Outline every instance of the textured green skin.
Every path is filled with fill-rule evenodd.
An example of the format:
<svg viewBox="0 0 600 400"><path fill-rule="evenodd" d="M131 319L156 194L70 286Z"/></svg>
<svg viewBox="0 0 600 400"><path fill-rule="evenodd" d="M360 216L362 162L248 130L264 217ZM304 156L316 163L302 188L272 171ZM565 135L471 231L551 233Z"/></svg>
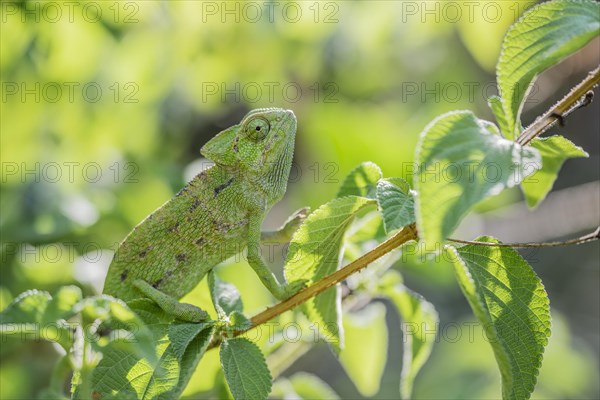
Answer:
<svg viewBox="0 0 600 400"><path fill-rule="evenodd" d="M127 301L144 297L150 297L166 311L181 319L199 322L208 316L205 312L194 306L177 301L196 286L209 271L222 261L248 248L248 261L267 288L279 299L289 297L302 287L303 282L296 282L290 285L280 285L258 254L261 238L260 226L269 209L284 196L291 166L297 121L291 111L279 109L259 109L249 112L240 123L220 133L202 148L201 154L215 162L214 166L197 175L174 197L136 226L120 245L109 268L104 287L105 293ZM299 210L280 231L263 233L261 237L284 242L306 215L306 210ZM259 134L266 132L266 121L271 126L264 138ZM256 125L260 125L262 131L256 132Z"/></svg>

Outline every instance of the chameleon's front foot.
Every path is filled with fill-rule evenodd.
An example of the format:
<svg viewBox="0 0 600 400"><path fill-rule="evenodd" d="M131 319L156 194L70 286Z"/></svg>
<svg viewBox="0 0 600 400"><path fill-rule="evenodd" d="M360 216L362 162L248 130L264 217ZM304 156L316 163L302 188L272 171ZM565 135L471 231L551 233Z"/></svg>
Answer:
<svg viewBox="0 0 600 400"><path fill-rule="evenodd" d="M280 291L279 289L277 293L273 293L277 300L281 301L285 300L294 295L307 286L307 280L301 279L302 280L297 280L280 286Z"/></svg>

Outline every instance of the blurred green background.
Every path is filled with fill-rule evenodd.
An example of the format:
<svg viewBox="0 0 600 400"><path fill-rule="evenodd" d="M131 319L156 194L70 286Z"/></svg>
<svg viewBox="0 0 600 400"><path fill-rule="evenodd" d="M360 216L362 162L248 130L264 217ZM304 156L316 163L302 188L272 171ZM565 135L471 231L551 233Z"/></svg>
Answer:
<svg viewBox="0 0 600 400"><path fill-rule="evenodd" d="M438 114L457 109L472 109L481 117L492 119L485 99L496 92L494 70L505 30L533 2L525 1L428 2L392 1L213 2L209 1L77 2L1 2L0 59L2 90L1 113L1 226L0 309L21 292L34 288L53 292L63 284L77 284L89 295L99 292L114 248L140 220L176 193L204 164L198 149L220 130L236 123L250 108L281 107L293 109L298 119L295 162L286 198L272 210L265 226L277 227L290 212L307 204L314 209L334 196L342 177L360 162L370 160L381 166L386 176L402 176L410 180L414 150L420 131ZM599 398L600 315L598 242L582 246L523 253L543 280L554 310L553 331L534 398ZM548 202L532 213L524 213L519 190L511 190L479 206L479 214L468 219L456 235L468 239L479 233L493 234L505 241L536 241L573 237L599 225L599 101L570 118L562 133L589 152L590 159L568 161ZM410 258L398 266L408 285L434 303L441 317L440 338L416 383L415 398L498 398L500 380L491 350L478 334L458 338L443 327L465 326L474 320L447 264ZM47 384L59 351L49 343L2 342L0 353L0 399L34 398ZM599 63L598 40L541 76L534 87L524 115L526 125ZM343 397L362 397L332 354L319 344L283 374L305 371L317 374ZM398 317L388 308L389 346L385 373L375 398L397 398L402 344ZM250 292L247 312L260 311L269 299ZM211 385L210 379L186 394Z"/></svg>

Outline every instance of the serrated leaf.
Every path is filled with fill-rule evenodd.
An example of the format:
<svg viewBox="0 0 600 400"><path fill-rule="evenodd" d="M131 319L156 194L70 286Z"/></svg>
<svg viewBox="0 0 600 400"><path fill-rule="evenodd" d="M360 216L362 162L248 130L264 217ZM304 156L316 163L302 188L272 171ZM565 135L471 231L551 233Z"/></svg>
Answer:
<svg viewBox="0 0 600 400"><path fill-rule="evenodd" d="M103 358L93 372L92 383L94 396L104 399L151 399L166 395L170 389L176 386L178 381L180 370L175 354L168 350L169 342L164 338L156 342L156 351L159 362L155 365L144 358L135 357L136 355L120 348L110 347L103 352Z"/></svg>
<svg viewBox="0 0 600 400"><path fill-rule="evenodd" d="M35 290L29 290L16 297L2 313L0 313L0 324L15 323L41 323L44 318L44 314L48 305L52 299L51 295L47 292Z"/></svg>
<svg viewBox="0 0 600 400"><path fill-rule="evenodd" d="M355 196L349 196L335 199L320 207L311 214L294 234L290 243L284 269L286 280L291 283L296 280L305 279L309 284L315 282L337 270L340 259L343 240L345 232L357 213L369 205L374 205L376 201L368 198ZM336 285L304 303L302 308L309 319L314 323L319 335L324 337L338 352L343 342L343 331L341 326L340 299L339 287Z"/></svg>
<svg viewBox="0 0 600 400"><path fill-rule="evenodd" d="M336 197L338 198L351 195L364 197L375 198L375 191L378 180L382 178L382 171L377 165L371 162L364 162L350 172L344 180L340 188Z"/></svg>
<svg viewBox="0 0 600 400"><path fill-rule="evenodd" d="M204 355L211 341L215 329L213 323L204 323L204 329L196 329L192 331L188 331L186 336L182 339L181 337L177 336L177 343L187 342L186 348L180 347L176 352L180 366L180 374L178 382L175 388L171 389L169 393L171 398L179 398L181 394L188 384L200 361ZM174 333L169 333L172 342L175 341Z"/></svg>
<svg viewBox="0 0 600 400"><path fill-rule="evenodd" d="M414 177L414 183L417 194L415 203L416 219L420 237L430 249L437 246L451 234L471 208L481 201L521 182L524 178L541 166L539 151L530 147L523 147L516 143L493 133L490 128L493 124L476 118L469 110L444 114L430 123L423 132L417 150L416 158L419 168Z"/></svg>
<svg viewBox="0 0 600 400"><path fill-rule="evenodd" d="M388 234L392 231L398 229L415 222L414 207L414 200L407 182L401 178L390 178L386 179L381 179L377 184L377 188L376 192L379 208L383 216L385 229Z"/></svg>
<svg viewBox="0 0 600 400"><path fill-rule="evenodd" d="M507 138L513 139L520 134L520 116L526 95L532 82L538 74L580 49L600 33L600 4L593 1L559 0L543 3L529 10L510 28L505 37L497 68L497 79L507 121L507 130L502 132Z"/></svg>
<svg viewBox="0 0 600 400"><path fill-rule="evenodd" d="M453 261L458 282L474 313L485 329L487 338L494 352L502 376L502 395L504 399L528 399L534 389L544 350L550 335L550 316L548 296L541 282L529 264L513 248L475 245L468 245L458 249L448 246L444 249ZM479 237L476 241L500 243L496 239L489 237Z"/></svg>
<svg viewBox="0 0 600 400"><path fill-rule="evenodd" d="M339 359L345 370L361 394L366 397L373 396L378 392L387 357L388 337L388 331L385 319L385 306L380 303L371 303L360 311L345 314L343 323L346 343L346 350L341 352Z"/></svg>
<svg viewBox="0 0 600 400"><path fill-rule="evenodd" d="M238 330L244 330L250 328L252 324L251 320L242 313L235 311L229 315L229 325L231 329L235 331Z"/></svg>
<svg viewBox="0 0 600 400"><path fill-rule="evenodd" d="M53 297L49 304L44 316L44 320L47 322L53 322L62 319L67 319L75 314L75 306L82 298L82 292L80 288L76 286L71 285L61 287Z"/></svg>
<svg viewBox="0 0 600 400"><path fill-rule="evenodd" d="M71 328L64 319L73 315L73 302L81 293L80 289L72 286L67 286L59 289L56 300L47 292L35 290L26 291L13 300L0 315L0 333L4 336L19 335L26 338L39 338L60 344L67 352L73 344L73 337Z"/></svg>
<svg viewBox="0 0 600 400"><path fill-rule="evenodd" d="M378 241L382 241L386 239L387 235L385 231L382 214L378 211L374 211L368 213L365 215L356 219L347 235L346 242L355 243Z"/></svg>
<svg viewBox="0 0 600 400"><path fill-rule="evenodd" d="M235 285L220 280L212 270L208 275L208 283L211 296L215 309L220 316L226 316L234 312L243 313L243 303L240 294Z"/></svg>
<svg viewBox="0 0 600 400"><path fill-rule="evenodd" d="M92 378L92 388L95 394L103 399L150 399L154 398L177 399L185 387L210 342L214 327L212 323L193 324L187 323L171 323L174 319L150 301L133 301L131 306L142 318L152 336L155 356L153 361L115 343L110 343L103 351L103 358L95 369Z"/></svg>
<svg viewBox="0 0 600 400"><path fill-rule="evenodd" d="M552 188L562 165L568 158L589 157L588 153L584 151L581 147L577 146L567 139L557 135L544 138L536 138L531 141L530 145L535 148L540 152L542 160L542 168L521 183L521 187L525 196L527 203L530 208L535 208L546 196Z"/></svg>
<svg viewBox="0 0 600 400"><path fill-rule="evenodd" d="M502 134L506 135L506 132L509 132L510 128L504 112L502 101L499 96L492 96L488 98L488 105L492 111L496 119L497 124L499 127Z"/></svg>
<svg viewBox="0 0 600 400"><path fill-rule="evenodd" d="M81 302L82 314L89 319L99 318L105 321L110 328L132 328L133 334L128 337L119 337L106 343L96 350L102 353L102 358L93 371L90 388L95 396L99 396L103 399L141 399L147 394L156 396L157 392L153 385L159 380L164 387L163 393L168 391L168 387L176 384L176 378L166 379L161 381L156 377L164 375L162 371L156 372L155 370L166 365L164 354L168 344L165 339L167 331L167 322L173 319L149 299L142 299L133 301L128 304L106 295L101 295L89 299L85 299ZM136 326L142 327L142 342L138 342L133 335L138 333ZM168 354L168 359L172 364L172 369L176 370L176 364L174 354ZM111 318L113 309L118 309L116 318ZM78 398L89 398L85 393L81 393Z"/></svg>
<svg viewBox="0 0 600 400"><path fill-rule="evenodd" d="M211 323L177 323L175 324L170 324L168 328L168 333L173 351L180 360L184 355L191 341L195 339L201 332L211 326Z"/></svg>
<svg viewBox="0 0 600 400"><path fill-rule="evenodd" d="M100 295L86 298L78 302L74 307L76 311L81 313L84 323L97 320L102 321L104 328L112 331L108 338L86 338L102 352L101 348L110 344L110 342L115 341L113 347L119 347L120 349L138 354L140 357L144 356L152 360L155 360L155 345L153 335L146 324L126 303L121 300L108 295Z"/></svg>
<svg viewBox="0 0 600 400"><path fill-rule="evenodd" d="M221 365L230 390L236 400L247 399L266 399L271 390L272 380L271 375L263 355L257 345L244 338L235 338L223 342L220 351Z"/></svg>
<svg viewBox="0 0 600 400"><path fill-rule="evenodd" d="M403 341L403 358L400 385L400 396L404 399L410 398L415 377L429 357L436 339L436 334L439 318L434 306L417 293L410 290L403 285L401 276L395 271L388 271L381 280L381 289L383 294L389 298L396 307L401 319L401 328L404 336Z"/></svg>

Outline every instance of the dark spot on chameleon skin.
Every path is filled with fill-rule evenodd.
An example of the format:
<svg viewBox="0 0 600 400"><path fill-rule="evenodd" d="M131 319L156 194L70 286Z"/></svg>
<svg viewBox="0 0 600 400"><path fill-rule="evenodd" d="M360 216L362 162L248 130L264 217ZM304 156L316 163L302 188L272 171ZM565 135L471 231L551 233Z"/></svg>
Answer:
<svg viewBox="0 0 600 400"><path fill-rule="evenodd" d="M216 187L214 190L215 197L222 191L233 183L234 179L235 178L230 178L228 181Z"/></svg>
<svg viewBox="0 0 600 400"><path fill-rule="evenodd" d="M242 219L237 222L231 223L229 223L221 222L217 220L213 220L212 222L214 229L215 230L224 233L226 233L233 229L239 228L249 223L247 219Z"/></svg>
<svg viewBox="0 0 600 400"><path fill-rule="evenodd" d="M230 230L232 226L231 225L227 223L223 223L219 221L215 220L212 221L215 230L220 232L224 232L224 233Z"/></svg>
<svg viewBox="0 0 600 400"><path fill-rule="evenodd" d="M138 255L140 258L144 258L150 250L154 247L150 246L148 247L139 253Z"/></svg>
<svg viewBox="0 0 600 400"><path fill-rule="evenodd" d="M125 281L126 277L127 279L128 274L128 270L125 270L121 273L120 278L121 282Z"/></svg>
<svg viewBox="0 0 600 400"><path fill-rule="evenodd" d="M178 262L182 262L186 260L187 256L186 254L182 253L177 255L175 256L177 257L175 257Z"/></svg>
<svg viewBox="0 0 600 400"><path fill-rule="evenodd" d="M169 232L177 232L179 227L179 222L176 223L176 224L169 228L168 229Z"/></svg>
<svg viewBox="0 0 600 400"><path fill-rule="evenodd" d="M240 152L239 151L237 143L233 145L233 151L236 153Z"/></svg>
<svg viewBox="0 0 600 400"><path fill-rule="evenodd" d="M162 283L163 279L164 278L160 278L152 284L152 288L153 286L156 290L161 283Z"/></svg>
<svg viewBox="0 0 600 400"><path fill-rule="evenodd" d="M164 278L170 278L173 274L173 270L169 270L165 272Z"/></svg>
<svg viewBox="0 0 600 400"><path fill-rule="evenodd" d="M191 206L190 205L189 212L193 212L199 205L200 203L199 199L195 199Z"/></svg>
<svg viewBox="0 0 600 400"><path fill-rule="evenodd" d="M199 246L201 246L205 243L205 239L201 237L202 238L197 239L194 243Z"/></svg>

